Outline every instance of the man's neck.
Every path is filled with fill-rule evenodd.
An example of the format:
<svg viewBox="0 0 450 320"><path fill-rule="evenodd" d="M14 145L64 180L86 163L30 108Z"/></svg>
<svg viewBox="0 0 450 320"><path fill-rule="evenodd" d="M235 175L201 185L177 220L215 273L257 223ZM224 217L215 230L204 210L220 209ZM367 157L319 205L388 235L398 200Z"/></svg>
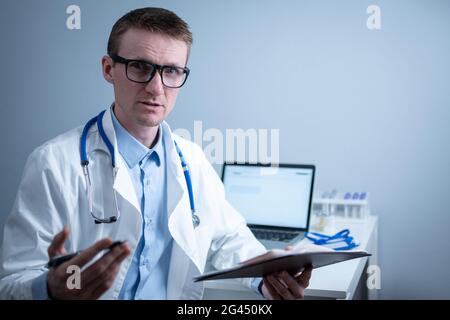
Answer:
<svg viewBox="0 0 450 320"><path fill-rule="evenodd" d="M145 146L152 149L157 142L159 137L159 126L151 127L147 127L141 126L136 128L132 126L127 123L126 118L122 113L121 109L113 106L113 110L114 114L121 125L134 137L141 143Z"/></svg>

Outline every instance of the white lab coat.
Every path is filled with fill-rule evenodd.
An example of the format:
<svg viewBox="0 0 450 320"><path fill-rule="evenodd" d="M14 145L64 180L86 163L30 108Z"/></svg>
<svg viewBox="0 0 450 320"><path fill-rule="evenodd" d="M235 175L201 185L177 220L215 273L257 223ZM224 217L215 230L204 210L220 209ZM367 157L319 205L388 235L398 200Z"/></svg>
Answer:
<svg viewBox="0 0 450 320"><path fill-rule="evenodd" d="M115 240L126 240L132 252L123 263L112 287L101 297L105 299L117 299L142 231L142 216L135 191L125 163L118 150L111 115L109 108L103 118L105 132L114 145L117 171L113 178L109 153L97 130L97 126L92 126L88 134L87 149L94 192L94 211L99 215L105 211L105 218L116 214L112 190L116 191L121 216L115 224L95 224L88 209L85 181L80 163L79 142L82 127L67 132L37 148L29 157L12 211L5 224L0 260L0 298L32 299L31 283L33 279L45 272L44 266L48 260L47 250L53 238L65 226L70 227L70 236L64 248L69 252L85 249L100 239L108 236ZM172 133L167 123L162 122L167 157L167 207L169 216L168 227L174 240L168 276L167 299L200 299L203 293L203 282L194 283L192 278L203 273L208 262L218 269L229 267L239 262L265 252L265 248L254 238L240 214L226 201L223 186L218 176L198 146ZM197 213L201 221L200 226L193 229L187 188L179 157L173 143L173 138L177 142L190 168ZM249 287L252 279L241 280Z"/></svg>

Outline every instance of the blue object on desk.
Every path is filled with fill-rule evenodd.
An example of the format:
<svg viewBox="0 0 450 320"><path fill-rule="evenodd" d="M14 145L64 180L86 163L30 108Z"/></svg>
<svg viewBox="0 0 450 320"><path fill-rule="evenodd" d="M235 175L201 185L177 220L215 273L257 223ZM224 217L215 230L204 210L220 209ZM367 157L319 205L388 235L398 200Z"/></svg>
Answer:
<svg viewBox="0 0 450 320"><path fill-rule="evenodd" d="M354 237L350 236L350 231L347 229L345 229L331 236L323 234L312 232L307 232L305 237L317 245L332 246L337 245L337 247L332 248L337 251L348 250L352 249L360 245L354 241ZM338 245L342 242L342 246Z"/></svg>

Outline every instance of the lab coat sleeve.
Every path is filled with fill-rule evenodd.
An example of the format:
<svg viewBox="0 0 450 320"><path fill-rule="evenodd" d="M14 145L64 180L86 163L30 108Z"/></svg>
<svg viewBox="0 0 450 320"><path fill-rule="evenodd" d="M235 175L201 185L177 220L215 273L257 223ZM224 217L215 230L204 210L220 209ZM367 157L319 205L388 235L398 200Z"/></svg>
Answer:
<svg viewBox="0 0 450 320"><path fill-rule="evenodd" d="M234 225L230 224L229 225L221 224L216 232L216 236L211 245L211 262L215 269L223 269L235 266L241 262L262 254L266 252L265 248L254 236L247 226L245 220L241 217L242 221L239 223ZM224 208L223 212L225 220L227 215L241 215L235 210L234 210L228 202L223 202ZM238 280L252 290L254 278L243 278Z"/></svg>
<svg viewBox="0 0 450 320"><path fill-rule="evenodd" d="M234 266L243 261L249 259L266 252L265 248L254 236L247 226L245 221L241 214L234 209L230 203L226 200L224 187L221 180L200 149L202 156L200 160L203 174L200 182L200 188L207 191L208 196L214 199L215 206L207 213L214 215L214 228L213 237L210 249L210 261L214 268L218 269L222 269ZM252 288L252 284L253 278L245 278L240 280L247 287Z"/></svg>
<svg viewBox="0 0 450 320"><path fill-rule="evenodd" d="M57 178L61 172L57 172L59 167L50 150L43 145L32 153L27 161L13 208L4 226L3 241L0 254L0 299L32 299L32 284L34 279L43 275L47 270L44 266L48 260L47 250L55 234L63 228L64 222L61 215L64 210L63 192L62 187Z"/></svg>

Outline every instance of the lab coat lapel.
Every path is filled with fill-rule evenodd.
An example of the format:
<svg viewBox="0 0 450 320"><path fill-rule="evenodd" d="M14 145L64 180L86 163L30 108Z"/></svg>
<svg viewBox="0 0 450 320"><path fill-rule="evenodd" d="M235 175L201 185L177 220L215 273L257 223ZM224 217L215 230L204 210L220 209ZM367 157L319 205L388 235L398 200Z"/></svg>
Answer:
<svg viewBox="0 0 450 320"><path fill-rule="evenodd" d="M168 198L167 206L169 217L169 231L179 247L186 253L199 270L201 270L201 264L198 258L198 245L196 241L195 233L193 225L188 193L183 171L181 165L179 156L174 146L173 137L169 127L164 121L162 124L165 131L164 137L165 141L167 165L167 200ZM181 266L177 264L176 268L178 273Z"/></svg>

